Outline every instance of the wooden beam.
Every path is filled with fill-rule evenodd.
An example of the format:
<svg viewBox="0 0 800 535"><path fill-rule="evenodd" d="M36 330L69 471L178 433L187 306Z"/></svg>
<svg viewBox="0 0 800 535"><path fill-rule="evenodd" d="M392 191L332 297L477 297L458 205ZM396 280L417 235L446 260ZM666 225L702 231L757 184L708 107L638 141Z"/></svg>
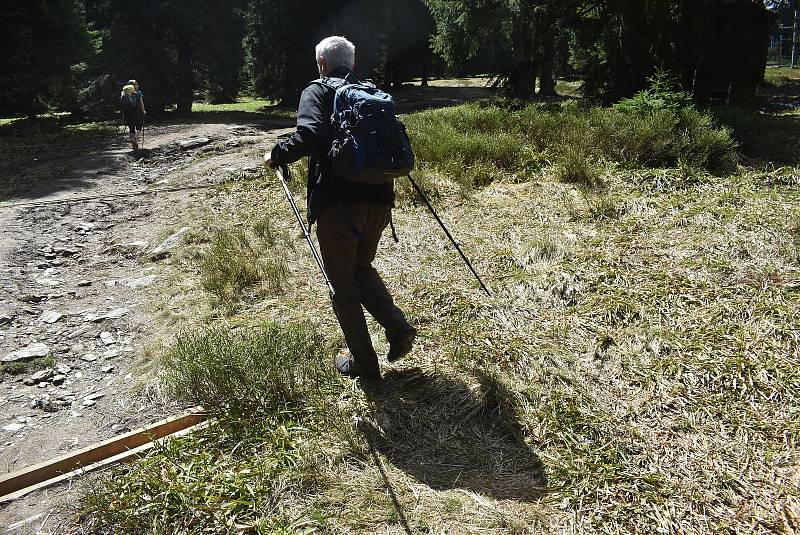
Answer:
<svg viewBox="0 0 800 535"><path fill-rule="evenodd" d="M86 469L97 463L113 458L115 463L140 453L139 448L149 449L148 445L157 440L201 424L208 416L202 412L196 411L184 415L163 420L151 425L98 443L93 445L35 465L15 471L0 477L0 503L9 501L11 495L17 497L19 492L33 486L41 489L41 484L82 469Z"/></svg>

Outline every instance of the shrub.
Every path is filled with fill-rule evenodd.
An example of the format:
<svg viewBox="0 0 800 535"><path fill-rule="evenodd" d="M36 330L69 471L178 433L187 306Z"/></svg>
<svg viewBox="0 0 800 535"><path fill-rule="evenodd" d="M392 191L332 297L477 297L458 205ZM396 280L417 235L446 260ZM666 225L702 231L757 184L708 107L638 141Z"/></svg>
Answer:
<svg viewBox="0 0 800 535"><path fill-rule="evenodd" d="M331 364L324 362L329 348L324 339L309 325L265 323L256 327L231 331L224 326L183 333L164 357L164 380L169 392L179 400L201 405L213 413L223 413L239 417L247 417L289 409L301 409L319 399L326 387L335 384L336 375Z"/></svg>

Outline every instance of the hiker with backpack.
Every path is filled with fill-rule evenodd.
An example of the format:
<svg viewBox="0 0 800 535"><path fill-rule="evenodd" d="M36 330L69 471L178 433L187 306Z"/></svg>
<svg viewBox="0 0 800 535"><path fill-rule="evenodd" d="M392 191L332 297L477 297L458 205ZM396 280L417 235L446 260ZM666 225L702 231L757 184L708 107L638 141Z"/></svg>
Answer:
<svg viewBox="0 0 800 535"><path fill-rule="evenodd" d="M263 156L268 169L284 166L308 155L307 195L308 225L317 224L317 235L323 263L332 287L331 299L350 354L336 357L335 366L345 376L370 380L381 379L378 358L371 341L362 305L384 329L389 342L388 361L395 361L410 352L417 333L394 302L379 274L372 265L382 233L391 221L391 212L394 205L394 178L408 173L413 165L413 155L404 129L395 116L392 98L369 83L357 79L353 73L355 62L355 46L343 37L333 36L322 40L316 47L316 58L320 78L310 83L302 93L298 110L296 131Z"/></svg>
<svg viewBox="0 0 800 535"><path fill-rule="evenodd" d="M144 103L143 94L140 90L136 80L132 79L123 87L120 97L120 103L124 120L129 129L129 135L133 150L138 150L140 142L143 142L143 135L144 117L146 114Z"/></svg>

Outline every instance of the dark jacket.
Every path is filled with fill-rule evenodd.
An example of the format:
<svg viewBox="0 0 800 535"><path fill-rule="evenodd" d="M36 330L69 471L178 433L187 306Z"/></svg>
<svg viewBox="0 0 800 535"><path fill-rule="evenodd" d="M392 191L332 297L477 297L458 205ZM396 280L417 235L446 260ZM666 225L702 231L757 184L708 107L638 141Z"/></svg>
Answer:
<svg viewBox="0 0 800 535"><path fill-rule="evenodd" d="M320 79L310 83L301 96L297 116L297 130L288 138L278 143L271 152L271 159L278 165L292 163L308 155L307 195L309 224L313 224L325 208L332 205L359 202L374 203L389 206L394 206L393 181L379 185L370 185L349 181L334 172L327 157L333 141L334 134L330 121L333 111L334 89L326 85ZM330 78L345 78L350 72L345 68L337 68L330 74Z"/></svg>

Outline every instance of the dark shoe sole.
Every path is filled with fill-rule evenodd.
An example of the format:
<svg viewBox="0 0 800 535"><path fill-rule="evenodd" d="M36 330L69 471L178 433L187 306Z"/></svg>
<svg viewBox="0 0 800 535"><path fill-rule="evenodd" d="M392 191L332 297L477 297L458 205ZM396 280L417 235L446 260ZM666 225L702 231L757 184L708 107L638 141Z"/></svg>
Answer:
<svg viewBox="0 0 800 535"><path fill-rule="evenodd" d="M374 374L367 374L355 373L353 370L353 361L352 357L338 356L335 359L335 369L343 376L352 379L361 378L368 381L380 381L381 377L380 373Z"/></svg>
<svg viewBox="0 0 800 535"><path fill-rule="evenodd" d="M403 332L397 336L400 338L396 342L390 345L390 350L387 359L390 362L395 362L410 353L413 347L417 334L417 330L411 326L410 330Z"/></svg>

